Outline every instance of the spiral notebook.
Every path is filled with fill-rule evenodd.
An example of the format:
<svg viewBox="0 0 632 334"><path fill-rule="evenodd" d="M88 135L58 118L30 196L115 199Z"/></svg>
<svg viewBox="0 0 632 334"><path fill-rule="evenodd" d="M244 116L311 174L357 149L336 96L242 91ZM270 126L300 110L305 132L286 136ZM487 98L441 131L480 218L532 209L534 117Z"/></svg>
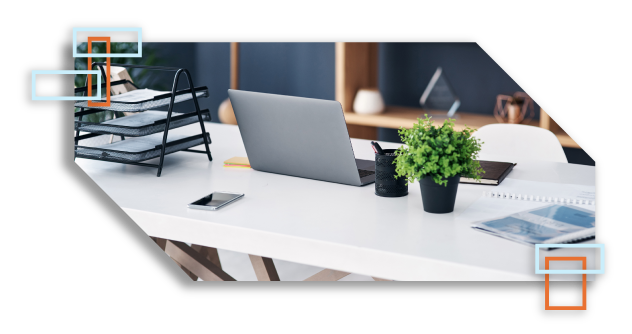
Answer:
<svg viewBox="0 0 632 334"><path fill-rule="evenodd" d="M501 199L515 200L550 203L578 205L595 205L595 187L582 185L529 181L513 179L506 179L502 184L496 187L491 191L484 191L483 196L492 198Z"/></svg>
<svg viewBox="0 0 632 334"><path fill-rule="evenodd" d="M483 191L481 197L459 215L456 219L468 221L476 230L526 244L563 243L571 243L595 237L595 187L591 186L530 181L511 179L507 179L492 191Z"/></svg>
<svg viewBox="0 0 632 334"><path fill-rule="evenodd" d="M487 233L514 241L530 245L539 244L553 244L572 243L590 239L595 237L595 212L578 207L569 205L558 205L554 204L538 208L527 210L507 216L473 224L471 228Z"/></svg>

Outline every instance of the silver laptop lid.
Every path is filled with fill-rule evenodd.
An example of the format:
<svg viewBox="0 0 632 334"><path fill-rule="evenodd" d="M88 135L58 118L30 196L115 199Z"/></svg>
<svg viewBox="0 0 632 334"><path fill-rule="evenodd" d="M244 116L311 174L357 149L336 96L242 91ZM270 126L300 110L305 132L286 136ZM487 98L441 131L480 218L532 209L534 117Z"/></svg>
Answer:
<svg viewBox="0 0 632 334"><path fill-rule="evenodd" d="M229 95L251 166L256 170L319 180L360 186L361 182L348 133L341 105L336 101L313 99L235 90L228 90Z"/></svg>

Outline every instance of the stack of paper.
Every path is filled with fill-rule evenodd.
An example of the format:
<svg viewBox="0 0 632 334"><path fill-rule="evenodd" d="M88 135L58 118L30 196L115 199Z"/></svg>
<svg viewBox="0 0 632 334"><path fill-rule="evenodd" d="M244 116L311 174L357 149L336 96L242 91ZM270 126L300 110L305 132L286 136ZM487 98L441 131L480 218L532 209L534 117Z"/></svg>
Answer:
<svg viewBox="0 0 632 334"><path fill-rule="evenodd" d="M247 157L234 157L224 161L224 167L231 168L251 168L249 161Z"/></svg>
<svg viewBox="0 0 632 334"><path fill-rule="evenodd" d="M510 179L506 179L501 185L494 187L492 191L484 191L483 195L459 215L457 220L473 224L474 229L515 241L528 244L559 243L576 242L595 236L595 187L585 185L552 183Z"/></svg>
<svg viewBox="0 0 632 334"><path fill-rule="evenodd" d="M496 218L491 220L475 223L472 228L497 236L525 244L548 244L569 243L581 241L595 237L595 212L581 208L577 206L553 204L539 208L522 211L508 216Z"/></svg>

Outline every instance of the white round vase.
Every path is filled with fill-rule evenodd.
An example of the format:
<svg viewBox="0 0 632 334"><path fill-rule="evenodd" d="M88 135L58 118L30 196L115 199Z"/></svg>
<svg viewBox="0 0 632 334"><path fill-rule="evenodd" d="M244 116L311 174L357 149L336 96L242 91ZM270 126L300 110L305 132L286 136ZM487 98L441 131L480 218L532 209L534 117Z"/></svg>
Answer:
<svg viewBox="0 0 632 334"><path fill-rule="evenodd" d="M378 89L374 88L366 88L358 90L354 100L353 107L354 112L361 114L377 114L383 112L385 108L384 102L381 94Z"/></svg>

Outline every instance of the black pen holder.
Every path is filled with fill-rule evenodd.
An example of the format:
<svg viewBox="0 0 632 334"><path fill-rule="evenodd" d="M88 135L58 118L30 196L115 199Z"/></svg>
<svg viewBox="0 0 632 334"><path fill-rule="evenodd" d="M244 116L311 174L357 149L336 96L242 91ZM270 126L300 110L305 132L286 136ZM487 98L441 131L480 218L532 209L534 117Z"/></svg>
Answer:
<svg viewBox="0 0 632 334"><path fill-rule="evenodd" d="M406 183L406 178L403 176L396 178L396 166L394 163L396 157L394 153L395 149L385 149L382 154L375 154L375 194L382 197L400 197L408 195L408 187Z"/></svg>

